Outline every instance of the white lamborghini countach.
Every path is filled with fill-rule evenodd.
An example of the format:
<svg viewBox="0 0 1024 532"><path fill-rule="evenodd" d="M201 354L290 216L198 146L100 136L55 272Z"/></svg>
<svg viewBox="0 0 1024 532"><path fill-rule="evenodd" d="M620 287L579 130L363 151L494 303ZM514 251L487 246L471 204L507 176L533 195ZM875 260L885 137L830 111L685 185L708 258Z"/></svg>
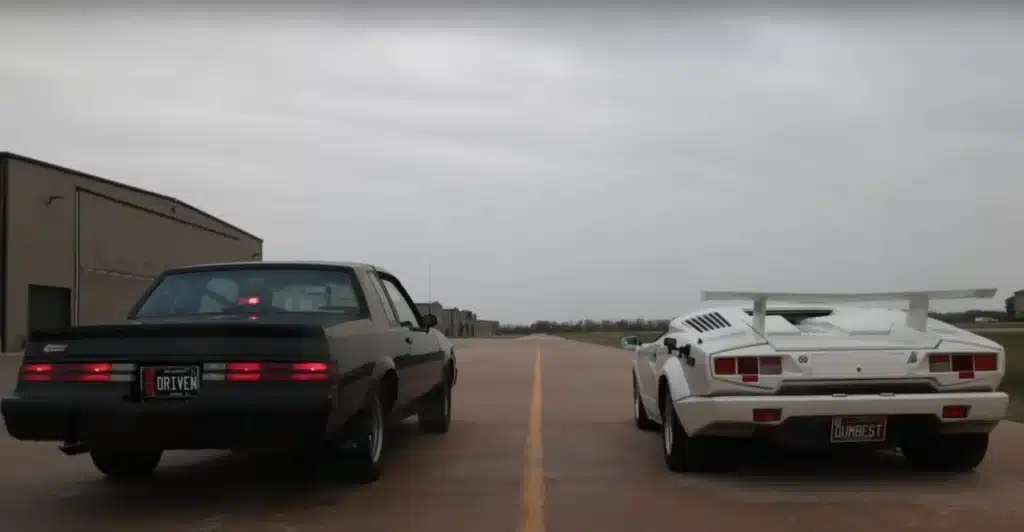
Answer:
<svg viewBox="0 0 1024 532"><path fill-rule="evenodd" d="M871 446L900 450L910 465L929 471L968 471L980 465L987 451L990 433L1005 416L1009 397L998 390L1004 371L1004 349L994 341L928 317L930 300L994 297L995 289L943 291L851 294L810 294L754 292L702 292L704 301L747 301L753 304L707 308L672 320L668 330L652 343L640 344L635 337L622 338L623 346L635 352L633 371L635 422L643 431L661 427L665 461L669 469L680 472L716 472L734 468L740 444L755 438L800 448L827 446ZM841 304L909 300L909 311L903 311Z"/></svg>

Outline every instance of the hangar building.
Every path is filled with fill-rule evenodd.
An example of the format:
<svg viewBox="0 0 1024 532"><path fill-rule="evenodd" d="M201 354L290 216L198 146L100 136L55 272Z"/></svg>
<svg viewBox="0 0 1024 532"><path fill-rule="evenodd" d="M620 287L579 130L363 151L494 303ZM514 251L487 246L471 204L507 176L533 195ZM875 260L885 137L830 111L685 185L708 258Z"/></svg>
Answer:
<svg viewBox="0 0 1024 532"><path fill-rule="evenodd" d="M0 346L4 352L21 350L29 330L80 324L87 325L122 319L127 310L156 275L166 267L197 263L262 259L262 239L176 199L12 153L0 152L0 333Z"/></svg>

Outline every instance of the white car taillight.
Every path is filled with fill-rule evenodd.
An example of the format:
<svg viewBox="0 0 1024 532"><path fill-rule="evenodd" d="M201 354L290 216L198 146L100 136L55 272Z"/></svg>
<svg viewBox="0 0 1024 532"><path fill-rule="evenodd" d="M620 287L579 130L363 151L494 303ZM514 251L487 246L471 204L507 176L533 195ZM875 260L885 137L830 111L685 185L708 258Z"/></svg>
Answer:
<svg viewBox="0 0 1024 532"><path fill-rule="evenodd" d="M734 376L738 375L742 377L742 382L757 382L760 375L780 375L782 371L782 356L741 356L737 357L727 356L712 357L712 365L713 373L718 376Z"/></svg>
<svg viewBox="0 0 1024 532"><path fill-rule="evenodd" d="M976 372L983 372L998 371L998 356L993 353L958 353L954 354L944 353L930 353L929 358L929 371L937 373L957 372L961 378L974 378Z"/></svg>

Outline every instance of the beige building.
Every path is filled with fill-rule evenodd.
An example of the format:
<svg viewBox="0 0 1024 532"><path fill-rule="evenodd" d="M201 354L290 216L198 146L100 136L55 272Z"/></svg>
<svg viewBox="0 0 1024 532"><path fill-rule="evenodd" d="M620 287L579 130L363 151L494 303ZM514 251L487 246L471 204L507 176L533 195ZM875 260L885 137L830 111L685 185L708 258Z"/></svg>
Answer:
<svg viewBox="0 0 1024 532"><path fill-rule="evenodd" d="M492 321L488 322L481 321L473 311L456 308L444 308L442 304L437 302L417 303L418 310L422 314L431 313L438 317L438 328L445 336L453 338L466 337L491 336L497 332L497 322ZM486 325L482 330L479 326L483 323L492 325Z"/></svg>
<svg viewBox="0 0 1024 532"><path fill-rule="evenodd" d="M0 302L0 344L5 352L19 350L29 330L120 320L155 276L168 267L199 263L262 259L262 239L176 199L15 154L0 151Z"/></svg>
<svg viewBox="0 0 1024 532"><path fill-rule="evenodd" d="M497 335L499 331L499 322L492 320L476 320L476 330L475 332L477 337L488 337Z"/></svg>

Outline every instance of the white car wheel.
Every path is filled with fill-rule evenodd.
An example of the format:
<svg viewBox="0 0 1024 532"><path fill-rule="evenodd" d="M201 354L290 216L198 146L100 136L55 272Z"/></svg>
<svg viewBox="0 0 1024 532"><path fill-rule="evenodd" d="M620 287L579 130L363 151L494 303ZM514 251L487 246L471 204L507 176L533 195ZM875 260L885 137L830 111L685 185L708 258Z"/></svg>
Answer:
<svg viewBox="0 0 1024 532"><path fill-rule="evenodd" d="M674 441L675 437L674 430L674 422L671 405L669 402L666 406L662 421L663 431L663 438L666 454L670 456L673 452Z"/></svg>

